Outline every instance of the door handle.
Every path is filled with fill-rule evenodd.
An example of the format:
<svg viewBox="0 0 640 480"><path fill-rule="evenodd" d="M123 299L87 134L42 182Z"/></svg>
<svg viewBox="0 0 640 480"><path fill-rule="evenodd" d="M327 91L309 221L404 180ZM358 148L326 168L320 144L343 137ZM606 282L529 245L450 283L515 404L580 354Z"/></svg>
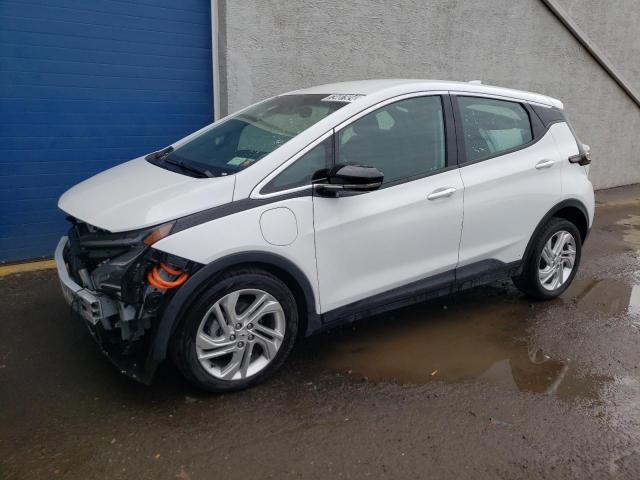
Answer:
<svg viewBox="0 0 640 480"><path fill-rule="evenodd" d="M553 166L555 162L552 160L540 160L535 166L536 169L542 169L549 168Z"/></svg>
<svg viewBox="0 0 640 480"><path fill-rule="evenodd" d="M433 200L441 198L449 197L455 193L456 189L452 187L443 187L445 188L440 188L435 190L428 195L427 198L429 200Z"/></svg>

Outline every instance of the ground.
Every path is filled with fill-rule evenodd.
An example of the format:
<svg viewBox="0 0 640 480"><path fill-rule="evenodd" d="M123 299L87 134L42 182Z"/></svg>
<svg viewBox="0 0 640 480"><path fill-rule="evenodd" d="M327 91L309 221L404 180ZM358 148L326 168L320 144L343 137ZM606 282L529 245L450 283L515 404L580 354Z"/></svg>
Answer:
<svg viewBox="0 0 640 480"><path fill-rule="evenodd" d="M374 318L303 341L278 375L266 384L237 394L213 395L200 392L184 382L170 365L163 366L152 386L144 387L124 377L99 353L80 322L70 317L52 270L9 275L0 279L0 479L68 478L73 479L356 478L518 479L523 478L640 478L640 186L600 192L594 227L585 248L580 272L570 290L553 302L530 302L509 283L502 282Z"/></svg>

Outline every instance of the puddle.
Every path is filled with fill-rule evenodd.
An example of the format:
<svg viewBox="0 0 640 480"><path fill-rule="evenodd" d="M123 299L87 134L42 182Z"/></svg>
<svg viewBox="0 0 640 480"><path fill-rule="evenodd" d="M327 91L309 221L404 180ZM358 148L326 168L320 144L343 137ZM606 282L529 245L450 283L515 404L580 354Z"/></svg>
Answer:
<svg viewBox="0 0 640 480"><path fill-rule="evenodd" d="M640 315L640 285L630 285L622 281L614 279L586 279L576 278L572 284L563 295L563 299L573 301L580 310L593 313L605 314L609 316L626 315L633 317Z"/></svg>
<svg viewBox="0 0 640 480"><path fill-rule="evenodd" d="M324 364L331 369L366 378L371 381L394 381L405 384L421 384L437 381L452 383L475 379L482 382L499 385L508 389L554 395L564 399L577 398L596 399L605 378L579 375L569 358L551 358L532 343L526 331L537 311L543 313L544 304L531 305L521 298L501 288L485 287L478 290L428 304L419 305L357 323L353 329L336 332L330 342L324 343ZM592 286L591 293L598 287Z"/></svg>
<svg viewBox="0 0 640 480"><path fill-rule="evenodd" d="M636 285L632 287L628 309L629 315L633 317L640 317L640 285Z"/></svg>
<svg viewBox="0 0 640 480"><path fill-rule="evenodd" d="M640 256L640 215L629 214L627 217L617 221L616 224L620 225L625 227L623 233L622 232L623 239L626 243L636 249Z"/></svg>

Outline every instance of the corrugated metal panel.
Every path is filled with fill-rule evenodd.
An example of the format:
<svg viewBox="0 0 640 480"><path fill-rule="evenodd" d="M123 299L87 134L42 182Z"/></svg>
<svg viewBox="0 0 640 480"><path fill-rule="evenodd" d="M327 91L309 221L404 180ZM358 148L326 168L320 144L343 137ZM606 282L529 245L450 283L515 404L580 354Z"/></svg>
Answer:
<svg viewBox="0 0 640 480"><path fill-rule="evenodd" d="M106 168L162 147L212 121L211 13L209 0L150 0L145 1L123 0L1 0L0 5L0 261L51 255L57 239L68 227L56 205L58 196L70 186Z"/></svg>

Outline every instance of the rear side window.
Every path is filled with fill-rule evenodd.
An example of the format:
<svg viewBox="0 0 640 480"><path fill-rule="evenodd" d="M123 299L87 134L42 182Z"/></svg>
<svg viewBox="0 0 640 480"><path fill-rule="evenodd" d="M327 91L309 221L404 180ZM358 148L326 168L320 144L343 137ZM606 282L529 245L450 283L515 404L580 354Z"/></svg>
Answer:
<svg viewBox="0 0 640 480"><path fill-rule="evenodd" d="M479 97L470 97L458 96L457 100L462 124L467 161L478 161L499 155L531 142L533 138L531 124L527 111L520 103Z"/></svg>

